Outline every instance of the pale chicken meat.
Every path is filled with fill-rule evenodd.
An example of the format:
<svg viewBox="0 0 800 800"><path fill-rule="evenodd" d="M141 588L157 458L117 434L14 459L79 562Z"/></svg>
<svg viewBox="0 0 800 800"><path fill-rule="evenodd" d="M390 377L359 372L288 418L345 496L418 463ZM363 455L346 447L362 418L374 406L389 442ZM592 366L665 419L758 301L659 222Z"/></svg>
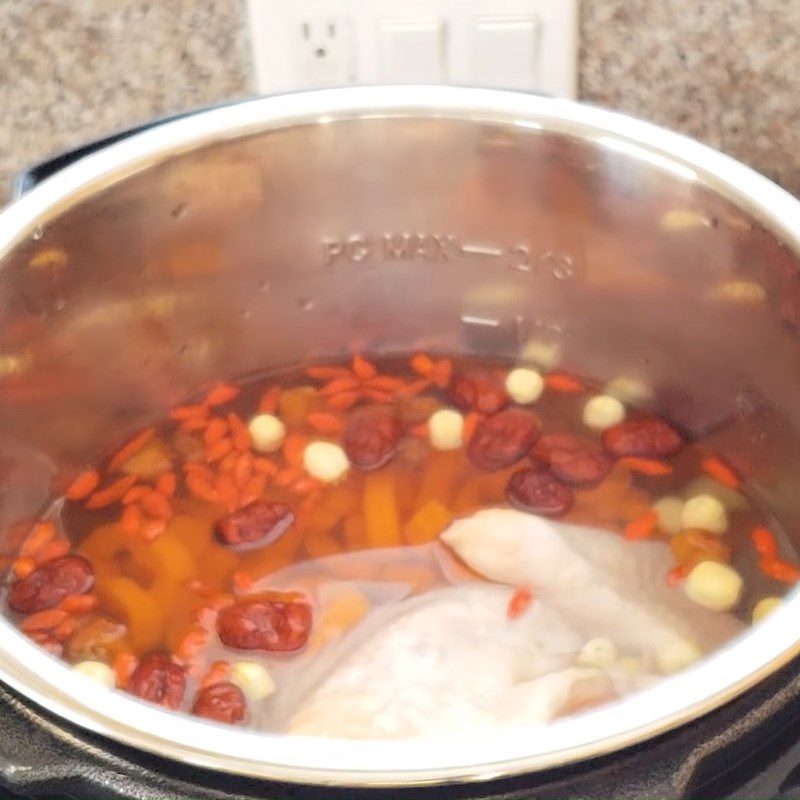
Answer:
<svg viewBox="0 0 800 800"><path fill-rule="evenodd" d="M331 649L300 682L280 712L284 727L294 733L356 738L394 738L467 734L481 728L510 723L541 723L627 694L648 685L674 669L669 661L707 652L738 632L742 625L731 616L702 609L665 584L665 576L672 563L667 545L655 542L631 543L605 531L550 521L514 510L490 509L456 522L441 537L467 565L493 583L471 582L429 592L371 614ZM532 600L519 616L508 615L509 604L518 586L531 589ZM585 652L601 640L614 656L596 664L587 662Z"/></svg>

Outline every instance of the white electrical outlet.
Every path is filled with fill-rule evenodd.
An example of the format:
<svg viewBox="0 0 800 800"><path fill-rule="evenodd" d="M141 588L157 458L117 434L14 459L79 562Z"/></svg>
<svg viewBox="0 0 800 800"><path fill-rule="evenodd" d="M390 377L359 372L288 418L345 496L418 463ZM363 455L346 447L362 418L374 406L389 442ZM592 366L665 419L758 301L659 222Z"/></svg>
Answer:
<svg viewBox="0 0 800 800"><path fill-rule="evenodd" d="M405 0L401 5L394 0L247 0L257 88L260 93L334 85L396 83L448 83L539 91L559 96L574 97L576 86L577 39L577 0Z"/></svg>
<svg viewBox="0 0 800 800"><path fill-rule="evenodd" d="M354 59L354 44L351 27L351 19L345 16L321 16L300 21L294 32L296 39L293 52L294 63L293 70L302 86L344 85L355 82Z"/></svg>

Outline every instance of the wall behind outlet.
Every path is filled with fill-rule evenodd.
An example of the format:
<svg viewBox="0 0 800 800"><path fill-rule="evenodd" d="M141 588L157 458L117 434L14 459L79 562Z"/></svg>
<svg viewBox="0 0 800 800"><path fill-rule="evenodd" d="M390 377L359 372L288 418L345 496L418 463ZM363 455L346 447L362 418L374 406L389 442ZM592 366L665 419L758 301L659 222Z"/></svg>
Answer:
<svg viewBox="0 0 800 800"><path fill-rule="evenodd" d="M245 25L244 0L47 0L0 0L0 204L6 199L11 175L22 166L68 146L158 115L246 95L251 92L250 58ZM691 134L738 157L800 195L800 3L793 0L581 0L580 98L621 110Z"/></svg>

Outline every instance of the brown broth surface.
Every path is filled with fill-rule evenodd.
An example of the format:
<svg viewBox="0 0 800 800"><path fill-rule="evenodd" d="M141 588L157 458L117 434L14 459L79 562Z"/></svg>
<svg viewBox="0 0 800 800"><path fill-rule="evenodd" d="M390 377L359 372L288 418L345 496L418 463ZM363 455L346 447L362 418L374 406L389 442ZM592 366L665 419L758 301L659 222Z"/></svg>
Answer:
<svg viewBox="0 0 800 800"><path fill-rule="evenodd" d="M364 616L365 610L460 580L477 579L436 541L440 533L455 519L484 508L508 506L507 487L511 475L532 465L527 455L493 472L478 468L464 446L442 451L431 446L427 422L435 410L454 407L454 376L489 375L502 395L505 376L513 366L505 362L405 357L324 365L323 369L292 368L213 387L157 423L146 442L125 451L124 442L86 471L96 471L100 485L77 499L61 499L35 530L15 563L10 588L70 551L88 560L95 580L90 591L29 613L16 611L13 616L28 635L68 662L99 661L113 667L118 687L125 688L136 665L153 653L165 653L188 677L181 708L189 711L196 688L226 679L230 665L243 658L259 660L278 676L288 659L310 659ZM754 528L779 534L768 512L758 505L734 471L696 440L669 458L619 459L597 486L572 487L573 505L560 519L625 535L670 540L653 520L652 503L665 496L717 495L728 509L729 526L723 537L726 553L706 552L705 557L729 561L744 578L745 590L735 613L747 621L760 598L784 593L798 577L789 553L769 551L767 569L753 542ZM250 595L288 602L306 598L315 608L308 644L298 653L241 652L221 644L215 628L220 612L241 597ZM314 441L340 443L350 415L375 404L393 409L403 432L387 464L370 472L352 466L341 480L327 484L306 473L303 450ZM582 423L586 400L602 391L585 379L559 373L546 376L543 394L526 408L537 416L542 434L569 433L602 451L601 434ZM286 504L294 514L293 523L272 542L246 550L223 546L213 532L220 520L245 505L262 502ZM275 414L286 426L286 437L276 453L257 452L242 431L258 411ZM689 543L681 549L673 540L676 558L672 579L677 592L688 567L704 558L703 546ZM467 438L486 415L462 407ZM269 714L250 710L249 724L270 726ZM627 408L627 420L648 419L646 410Z"/></svg>

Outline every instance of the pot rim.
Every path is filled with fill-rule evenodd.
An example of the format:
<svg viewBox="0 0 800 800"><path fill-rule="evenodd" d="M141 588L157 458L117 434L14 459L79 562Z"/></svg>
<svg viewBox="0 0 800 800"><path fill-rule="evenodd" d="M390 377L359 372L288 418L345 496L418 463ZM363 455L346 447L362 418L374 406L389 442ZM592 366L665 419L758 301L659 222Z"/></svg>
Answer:
<svg viewBox="0 0 800 800"><path fill-rule="evenodd" d="M693 720L741 694L800 653L800 643L793 633L793 623L800 610L800 597L795 590L766 620L688 669L620 702L545 726L513 726L483 735L385 742L325 739L260 733L218 725L159 709L125 694L97 687L30 642L7 619L0 619L0 679L43 708L83 728L147 752L204 768L281 781L344 786L412 786L452 781L479 781L531 772L602 755L638 743ZM162 161L206 145L271 130L368 118L425 117L498 124L572 135L624 153L686 181L700 182L728 198L800 252L800 203L787 192L739 162L689 138L624 115L564 100L498 90L435 86L382 86L320 90L251 100L158 125L86 157L55 174L0 213L0 258L32 235L35 230L83 199Z"/></svg>

